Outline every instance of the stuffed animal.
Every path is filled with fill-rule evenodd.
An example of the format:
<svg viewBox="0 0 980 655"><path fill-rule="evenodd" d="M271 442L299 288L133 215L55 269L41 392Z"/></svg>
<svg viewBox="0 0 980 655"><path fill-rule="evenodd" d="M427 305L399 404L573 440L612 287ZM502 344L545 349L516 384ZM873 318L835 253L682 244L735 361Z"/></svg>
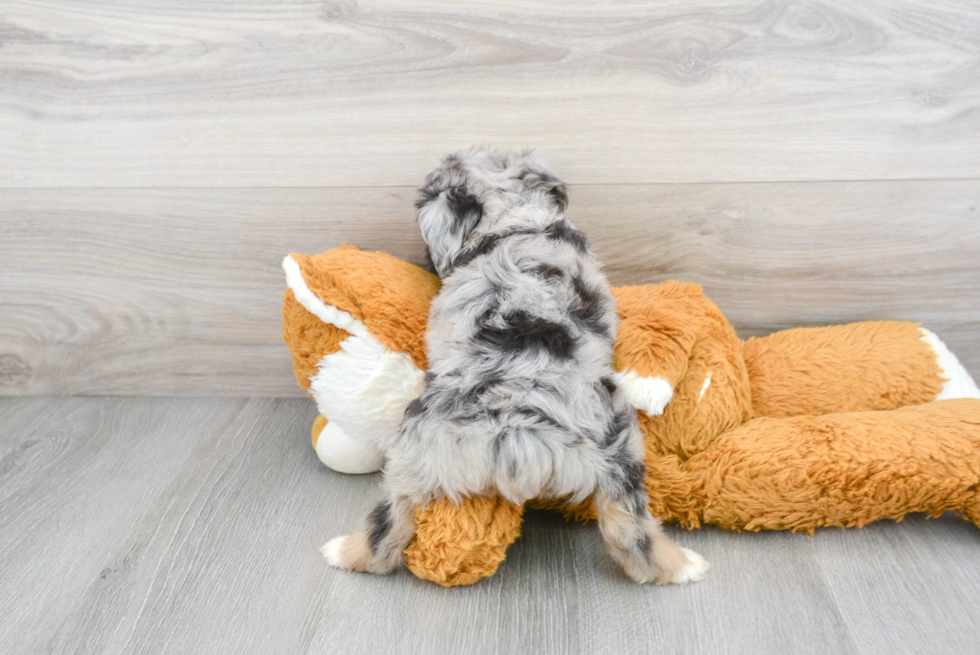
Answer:
<svg viewBox="0 0 980 655"><path fill-rule="evenodd" d="M709 524L733 530L785 529L810 532L821 526L856 526L917 512L937 515L950 509L980 523L980 389L936 335L909 322L878 321L830 327L795 329L742 341L697 284L669 283L613 288L620 320L614 358L618 381L637 410L646 445L646 485L652 514L690 529ZM335 470L352 474L377 471L385 459L379 445L396 434L406 406L423 391L426 362L424 337L428 305L440 287L436 276L394 257L344 246L313 257L295 254L283 260L288 286L284 301L284 337L292 353L297 381L312 394L321 415L313 425L313 445L321 461ZM471 498L458 505L445 500L417 510L417 537L405 552L407 566L418 576L446 586L469 584L492 574L519 533L523 509L496 498ZM589 502L570 507L560 499L540 499L535 506L556 509L575 519L594 518Z"/></svg>

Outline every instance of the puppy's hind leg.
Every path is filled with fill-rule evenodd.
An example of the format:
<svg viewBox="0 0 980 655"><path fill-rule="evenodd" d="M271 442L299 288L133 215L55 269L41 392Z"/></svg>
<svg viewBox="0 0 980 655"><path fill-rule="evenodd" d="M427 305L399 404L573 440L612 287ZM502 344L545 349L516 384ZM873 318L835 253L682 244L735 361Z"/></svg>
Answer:
<svg viewBox="0 0 980 655"><path fill-rule="evenodd" d="M415 506L407 496L394 495L376 506L367 519L367 528L363 531L330 540L321 548L321 552L328 564L337 568L377 574L388 574L403 563L403 551L410 544L415 533Z"/></svg>
<svg viewBox="0 0 980 655"><path fill-rule="evenodd" d="M600 530L610 555L623 567L628 575L637 582L674 583L679 584L703 579L709 564L697 553L680 547L664 535L659 521L650 514L648 507L648 497L643 487L644 467L640 457L627 455L624 448L609 460L605 476L601 479L594 500Z"/></svg>

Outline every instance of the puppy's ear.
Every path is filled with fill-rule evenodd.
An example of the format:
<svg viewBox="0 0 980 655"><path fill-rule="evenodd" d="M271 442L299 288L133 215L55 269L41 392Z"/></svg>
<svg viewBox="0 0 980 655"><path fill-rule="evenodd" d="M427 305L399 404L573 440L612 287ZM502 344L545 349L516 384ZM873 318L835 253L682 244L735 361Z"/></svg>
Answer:
<svg viewBox="0 0 980 655"><path fill-rule="evenodd" d="M550 176L545 176L549 178L546 184L547 192L550 195L560 212L564 213L568 204L568 198L566 186L561 180Z"/></svg>
<svg viewBox="0 0 980 655"><path fill-rule="evenodd" d="M562 181L548 171L544 163L531 153L523 153L525 169L520 173L519 177L528 190L541 192L547 195L560 212L564 213L568 204L568 198L566 186Z"/></svg>
<svg viewBox="0 0 980 655"><path fill-rule="evenodd" d="M430 186L423 188L417 206L419 210L419 222L423 238L428 248L430 257L438 274L443 277L451 271L453 261L462 248L464 241L482 218L483 209L478 199L462 185L442 189Z"/></svg>

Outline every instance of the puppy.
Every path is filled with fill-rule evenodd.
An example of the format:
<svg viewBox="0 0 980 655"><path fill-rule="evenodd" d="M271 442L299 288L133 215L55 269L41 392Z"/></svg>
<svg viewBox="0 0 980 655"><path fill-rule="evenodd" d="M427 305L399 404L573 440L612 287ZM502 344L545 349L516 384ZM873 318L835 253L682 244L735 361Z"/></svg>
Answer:
<svg viewBox="0 0 980 655"><path fill-rule="evenodd" d="M328 563L339 568L387 574L403 562L402 552L415 536L415 508L443 496L457 502L466 496L501 496L518 505L537 497L567 497L572 504L592 497L607 550L636 582L681 583L702 579L708 564L698 555L671 542L649 511L644 484L643 442L635 412L615 382L612 361L617 319L609 286L584 237L564 216L567 200L566 188L532 153L498 153L484 149L473 149L447 156L427 178L418 203L420 228L433 265L444 284L431 306L427 336L429 367L423 394L408 406L398 435L388 444L383 486L384 498L368 516L366 531L330 540L321 550Z"/></svg>

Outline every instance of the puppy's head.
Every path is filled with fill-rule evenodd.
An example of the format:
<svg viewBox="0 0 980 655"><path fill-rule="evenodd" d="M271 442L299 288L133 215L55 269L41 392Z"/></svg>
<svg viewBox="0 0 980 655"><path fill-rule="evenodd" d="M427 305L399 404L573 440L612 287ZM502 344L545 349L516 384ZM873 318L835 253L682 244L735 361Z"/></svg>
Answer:
<svg viewBox="0 0 980 655"><path fill-rule="evenodd" d="M561 215L567 205L567 194L564 183L548 171L544 163L530 151L518 153L501 153L485 148L473 148L446 156L435 170L426 178L417 203L421 231L435 272L444 277L451 272L453 262L472 234L490 232L508 210L519 206L534 206L542 210L545 217Z"/></svg>

